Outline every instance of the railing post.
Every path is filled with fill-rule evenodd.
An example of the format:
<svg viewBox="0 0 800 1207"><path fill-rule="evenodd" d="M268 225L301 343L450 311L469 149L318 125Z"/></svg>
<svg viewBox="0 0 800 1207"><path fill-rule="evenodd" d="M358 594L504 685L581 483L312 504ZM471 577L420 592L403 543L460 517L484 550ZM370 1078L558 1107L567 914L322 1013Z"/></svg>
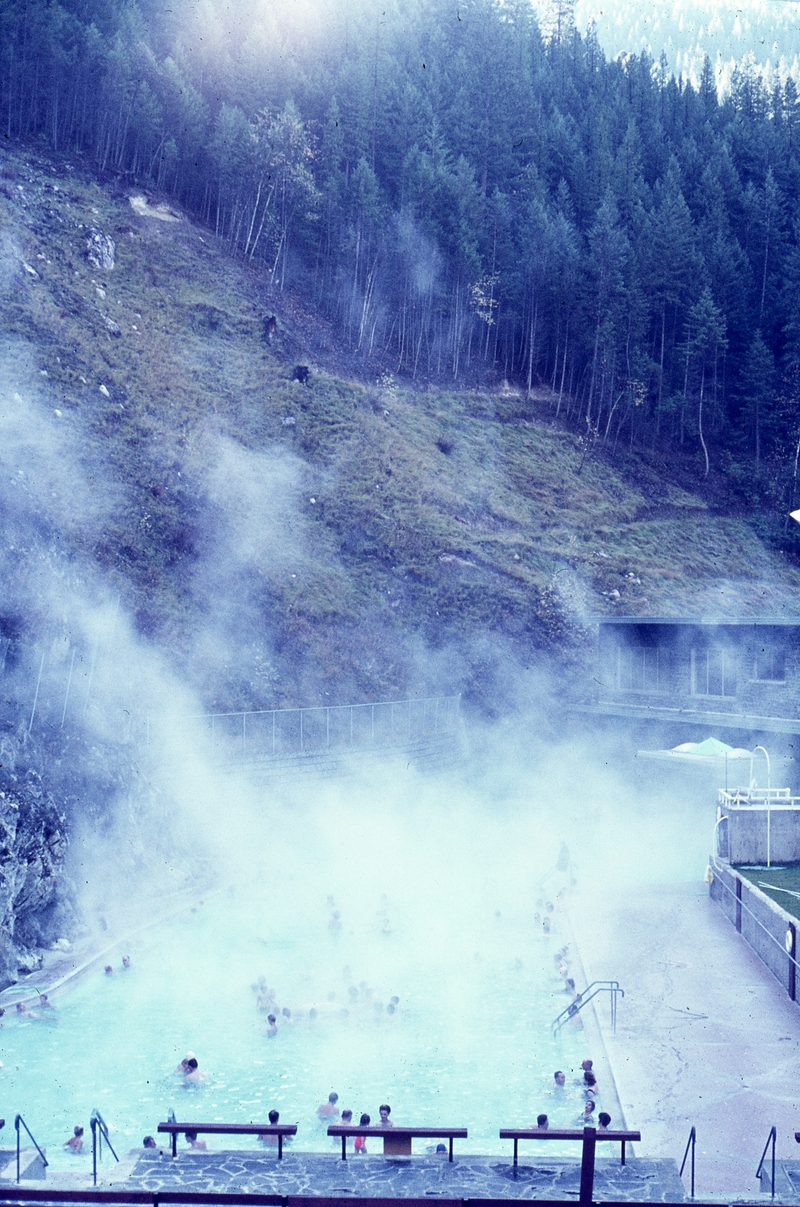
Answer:
<svg viewBox="0 0 800 1207"><path fill-rule="evenodd" d="M796 924L791 921L788 925L785 939L787 951L789 957L788 980L788 992L791 1000L796 1001Z"/></svg>
<svg viewBox="0 0 800 1207"><path fill-rule="evenodd" d="M16 1142L16 1182L20 1183L20 1116L17 1114L15 1118Z"/></svg>
<svg viewBox="0 0 800 1207"><path fill-rule="evenodd" d="M579 1201L580 1207L592 1207L596 1140L596 1129L592 1127L585 1127L583 1133L583 1141Z"/></svg>
<svg viewBox="0 0 800 1207"><path fill-rule="evenodd" d="M735 929L740 934L742 930L742 885L741 878L736 877L735 882L735 896L736 900L735 909Z"/></svg>
<svg viewBox="0 0 800 1207"><path fill-rule="evenodd" d="M772 1132L771 1178L771 1196L774 1200L775 1192L775 1174L776 1152L776 1127L773 1125Z"/></svg>
<svg viewBox="0 0 800 1207"><path fill-rule="evenodd" d="M93 1172L93 1185L96 1186L97 1180L97 1120L93 1115L90 1120L90 1124L92 1135L92 1150Z"/></svg>

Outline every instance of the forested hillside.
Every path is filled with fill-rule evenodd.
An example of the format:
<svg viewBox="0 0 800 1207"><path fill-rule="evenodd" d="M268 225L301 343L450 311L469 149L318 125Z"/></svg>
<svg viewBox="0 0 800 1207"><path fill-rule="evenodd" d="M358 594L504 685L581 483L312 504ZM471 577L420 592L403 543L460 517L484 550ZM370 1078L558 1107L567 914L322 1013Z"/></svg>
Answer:
<svg viewBox="0 0 800 1207"><path fill-rule="evenodd" d="M582 31L594 25L598 39L609 57L647 52L657 60L664 54L670 70L699 84L705 57L709 57L714 67L719 90L727 93L741 70L763 72L769 89L774 86L774 72L783 82L789 74L797 82L800 77L800 29L794 0L701 0L618 0L611 6L596 0L576 0L575 23ZM542 0L541 8L546 22L548 15L547 0Z"/></svg>
<svg viewBox="0 0 800 1207"><path fill-rule="evenodd" d="M275 290L296 289L335 324L349 350L410 378L469 383L487 369L525 387L548 382L557 394L556 410L593 440L695 450L698 479L718 469L735 477L750 500L765 498L782 510L793 500L796 478L800 344L800 257L796 235L800 105L793 80L768 92L752 73L739 72L731 96L720 104L709 64L697 89L674 82L646 56L608 63L593 36L580 39L565 17L559 32L545 44L529 5L515 0L352 5L348 0L298 4L238 4L234 19L223 4L113 4L110 0L10 1L0 12L1 125L8 140L40 137L57 150L81 150L98 169L157 187L185 206L249 263L263 266Z"/></svg>

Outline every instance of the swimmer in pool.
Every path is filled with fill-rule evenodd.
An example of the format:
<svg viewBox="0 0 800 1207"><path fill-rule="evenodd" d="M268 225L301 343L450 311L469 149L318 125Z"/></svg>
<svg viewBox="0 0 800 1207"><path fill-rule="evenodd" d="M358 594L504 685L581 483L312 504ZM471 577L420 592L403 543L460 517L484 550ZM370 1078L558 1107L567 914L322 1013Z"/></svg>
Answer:
<svg viewBox="0 0 800 1207"><path fill-rule="evenodd" d="M611 1121L610 1115L606 1112L600 1112L598 1115L598 1131L608 1131Z"/></svg>
<svg viewBox="0 0 800 1207"><path fill-rule="evenodd" d="M105 975L109 976L114 975L114 971L112 965L106 965L104 968Z"/></svg>
<svg viewBox="0 0 800 1207"><path fill-rule="evenodd" d="M174 1071L174 1075L185 1076L190 1070L189 1061L197 1059L193 1051L189 1051L179 1064Z"/></svg>
<svg viewBox="0 0 800 1207"><path fill-rule="evenodd" d="M536 1126L536 1130L548 1130L549 1124L548 1116L545 1114L539 1114L537 1117Z"/></svg>
<svg viewBox="0 0 800 1207"><path fill-rule="evenodd" d="M192 1150L207 1151L207 1144L205 1140L199 1139L196 1132L187 1131L184 1137Z"/></svg>
<svg viewBox="0 0 800 1207"><path fill-rule="evenodd" d="M194 1057L186 1059L186 1072L184 1076L184 1083L196 1084L207 1080L207 1074L199 1070L197 1059Z"/></svg>
<svg viewBox="0 0 800 1207"><path fill-rule="evenodd" d="M122 963L123 969L128 970L131 968L131 962L130 957L126 955L122 957Z"/></svg>
<svg viewBox="0 0 800 1207"><path fill-rule="evenodd" d="M279 1138L277 1135L266 1133L258 1133L258 1140L267 1146L277 1146ZM273 1108L268 1114L269 1123L274 1126L279 1123L279 1112Z"/></svg>
<svg viewBox="0 0 800 1207"><path fill-rule="evenodd" d="M586 1102L583 1113L579 1118L579 1121L585 1126L595 1126L594 1112L596 1103L591 1099Z"/></svg>
<svg viewBox="0 0 800 1207"><path fill-rule="evenodd" d="M391 1110L391 1106L384 1104L379 1106L380 1126L385 1128L394 1126L393 1121L389 1117Z"/></svg>
<svg viewBox="0 0 800 1207"><path fill-rule="evenodd" d="M317 1108L317 1114L320 1119L332 1119L340 1114L337 1104L339 1095L335 1092L331 1092L328 1096L328 1100Z"/></svg>
<svg viewBox="0 0 800 1207"><path fill-rule="evenodd" d="M599 1089L595 1075L591 1072L586 1072L584 1075L584 1092L587 1097L596 1097L599 1093Z"/></svg>
<svg viewBox="0 0 800 1207"><path fill-rule="evenodd" d="M284 1007L281 1012L284 1023L289 1024L293 1024L294 1021L292 1017L291 1011L288 1007Z"/></svg>
<svg viewBox="0 0 800 1207"><path fill-rule="evenodd" d="M84 1128L78 1125L74 1127L73 1135L64 1143L64 1147L76 1153L80 1153L83 1146L83 1142Z"/></svg>
<svg viewBox="0 0 800 1207"><path fill-rule="evenodd" d="M278 1032L276 1016L270 1013L268 1016L268 1028L266 1033L268 1037L272 1037L276 1036Z"/></svg>
<svg viewBox="0 0 800 1207"><path fill-rule="evenodd" d="M554 1072L554 1083L556 1089L564 1089L566 1082L566 1077L564 1072L560 1070Z"/></svg>
<svg viewBox="0 0 800 1207"><path fill-rule="evenodd" d="M367 1137L362 1135L357 1135L354 1140L354 1152L358 1155L367 1155L366 1141ZM371 1121L369 1114L363 1113L360 1118L359 1126L364 1127L369 1127Z"/></svg>
<svg viewBox="0 0 800 1207"><path fill-rule="evenodd" d="M146 1135L143 1140L143 1147L149 1149L156 1149L157 1147L156 1141L154 1137L150 1135Z"/></svg>

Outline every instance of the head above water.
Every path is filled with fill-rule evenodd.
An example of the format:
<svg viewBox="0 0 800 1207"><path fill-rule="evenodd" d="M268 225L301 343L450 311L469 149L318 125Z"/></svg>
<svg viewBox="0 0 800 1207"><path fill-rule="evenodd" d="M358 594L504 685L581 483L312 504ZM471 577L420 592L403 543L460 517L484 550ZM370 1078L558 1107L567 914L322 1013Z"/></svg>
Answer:
<svg viewBox="0 0 800 1207"><path fill-rule="evenodd" d="M279 1112L274 1109L270 1110L268 1118L271 1125L277 1125L279 1121Z"/></svg>
<svg viewBox="0 0 800 1207"><path fill-rule="evenodd" d="M566 1081L565 1072L559 1070L554 1073L554 1081L557 1086L564 1086Z"/></svg>
<svg viewBox="0 0 800 1207"><path fill-rule="evenodd" d="M349 1108L345 1108L341 1113L341 1119L343 1124L346 1125L352 1120L352 1116L353 1112Z"/></svg>
<svg viewBox="0 0 800 1207"><path fill-rule="evenodd" d="M370 1126L370 1115L363 1112L359 1119L360 1126Z"/></svg>
<svg viewBox="0 0 800 1207"><path fill-rule="evenodd" d="M155 1149L157 1147L156 1142L154 1137L150 1135L146 1135L143 1140L143 1147Z"/></svg>
<svg viewBox="0 0 800 1207"><path fill-rule="evenodd" d="M548 1118L547 1114L539 1114L537 1117L537 1128L544 1128L548 1127Z"/></svg>
<svg viewBox="0 0 800 1207"><path fill-rule="evenodd" d="M590 1059L586 1059L581 1063L581 1067L585 1072L592 1071L593 1067L593 1061Z"/></svg>
<svg viewBox="0 0 800 1207"><path fill-rule="evenodd" d="M328 1096L328 1103L335 1104L338 1100L338 1093L332 1092Z"/></svg>
<svg viewBox="0 0 800 1207"><path fill-rule="evenodd" d="M609 1114L603 1111L598 1114L598 1123L601 1128L608 1128L611 1122L611 1118Z"/></svg>
<svg viewBox="0 0 800 1207"><path fill-rule="evenodd" d="M379 1113L382 1118L387 1118L391 1112L391 1108L388 1104L383 1104L379 1106Z"/></svg>

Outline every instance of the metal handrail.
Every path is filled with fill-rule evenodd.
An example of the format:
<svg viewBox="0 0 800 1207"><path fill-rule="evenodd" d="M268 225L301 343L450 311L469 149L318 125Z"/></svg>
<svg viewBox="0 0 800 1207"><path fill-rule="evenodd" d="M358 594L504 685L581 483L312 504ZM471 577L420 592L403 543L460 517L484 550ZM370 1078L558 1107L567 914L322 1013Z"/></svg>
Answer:
<svg viewBox="0 0 800 1207"><path fill-rule="evenodd" d="M104 1137L106 1143L116 1161L120 1161L110 1141L107 1125L99 1112L96 1108L91 1112L90 1123L92 1134L93 1182L96 1187L97 1181L97 1163L98 1155L102 1156L102 1141Z"/></svg>
<svg viewBox="0 0 800 1207"><path fill-rule="evenodd" d="M774 1124L771 1129L766 1143L755 1175L757 1180L759 1180L768 1149L772 1145L771 1164L771 1196L774 1200L775 1192L775 1173L776 1127Z"/></svg>
<svg viewBox="0 0 800 1207"><path fill-rule="evenodd" d="M21 1180L20 1169L20 1123L24 1128L42 1160L45 1169L49 1164L43 1151L38 1144L27 1125L22 1116L18 1113L15 1117L16 1143L16 1180L18 1184Z"/></svg>
<svg viewBox="0 0 800 1207"><path fill-rule="evenodd" d="M695 1196L695 1159L696 1137L696 1128L693 1124L690 1131L679 1172L679 1176L682 1178L687 1158L691 1148L691 1187L690 1196L693 1200Z"/></svg>
<svg viewBox="0 0 800 1207"><path fill-rule="evenodd" d="M611 1011L613 1031L616 1035L616 1009L617 995L626 996L616 979L607 981L594 981L567 1006L559 1014L553 1021L551 1025L554 1034L558 1034L565 1023L576 1016L583 1008L590 1001L601 992L609 992L611 1000Z"/></svg>

